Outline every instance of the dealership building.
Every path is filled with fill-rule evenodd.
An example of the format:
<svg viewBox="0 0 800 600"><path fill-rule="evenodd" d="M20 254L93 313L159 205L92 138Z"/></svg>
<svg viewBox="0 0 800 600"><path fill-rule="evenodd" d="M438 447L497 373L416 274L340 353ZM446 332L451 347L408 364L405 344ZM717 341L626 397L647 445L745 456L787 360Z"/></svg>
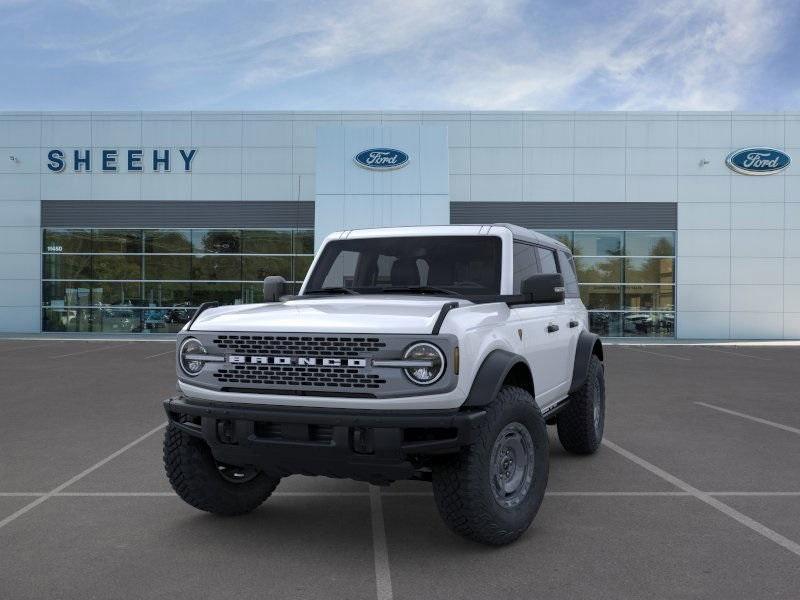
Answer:
<svg viewBox="0 0 800 600"><path fill-rule="evenodd" d="M0 112L0 332L163 333L178 331L201 302L244 303L262 300L261 282L266 275L282 275L296 287L307 271L315 248L332 231L367 227L509 222L549 234L572 247L592 328L605 337L703 339L800 339L800 166L790 162L800 151L800 113L662 112L430 112ZM370 164L369 150L389 158L386 164Z"/></svg>

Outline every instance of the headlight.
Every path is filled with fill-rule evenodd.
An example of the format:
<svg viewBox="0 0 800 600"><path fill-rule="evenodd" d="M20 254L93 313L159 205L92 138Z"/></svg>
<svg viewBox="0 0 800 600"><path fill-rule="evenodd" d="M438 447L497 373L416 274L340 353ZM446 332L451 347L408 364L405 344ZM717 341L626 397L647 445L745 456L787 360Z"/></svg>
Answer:
<svg viewBox="0 0 800 600"><path fill-rule="evenodd" d="M440 379L444 372L445 368L445 361L444 356L440 349L431 343L421 342L412 345L407 349L404 355L404 360L418 362L418 365L406 367L404 371L407 377L413 382L419 385L428 385L433 383Z"/></svg>
<svg viewBox="0 0 800 600"><path fill-rule="evenodd" d="M196 376L203 368L206 361L201 358L208 353L205 348L196 338L189 337L182 342L179 351L179 363L183 372L190 376Z"/></svg>

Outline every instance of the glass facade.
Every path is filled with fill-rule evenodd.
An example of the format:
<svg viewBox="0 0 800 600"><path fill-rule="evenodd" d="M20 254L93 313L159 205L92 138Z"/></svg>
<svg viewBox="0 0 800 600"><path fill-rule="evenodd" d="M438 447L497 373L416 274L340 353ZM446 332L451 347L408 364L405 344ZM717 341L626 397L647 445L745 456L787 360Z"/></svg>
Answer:
<svg viewBox="0 0 800 600"><path fill-rule="evenodd" d="M262 282L267 275L282 275L289 283L290 292L298 290L313 257L313 229L57 229L43 229L42 262L42 331L130 333L165 333L178 331L192 316L195 308L205 301L218 301L223 304L237 304L263 301Z"/></svg>
<svg viewBox="0 0 800 600"><path fill-rule="evenodd" d="M262 282L267 275L281 275L289 281L289 291L297 291L313 259L313 229L56 229L43 229L42 250L42 331L131 333L136 332L176 332L190 319L196 307L209 300L231 305L263 301ZM675 337L675 231L609 231L557 230L542 233L560 240L573 250L580 286L580 295L589 312L591 330L605 337Z"/></svg>
<svg viewBox="0 0 800 600"><path fill-rule="evenodd" d="M580 284L580 296L589 311L590 329L603 337L675 337L675 231L585 231L558 230L540 232L561 241L573 251Z"/></svg>

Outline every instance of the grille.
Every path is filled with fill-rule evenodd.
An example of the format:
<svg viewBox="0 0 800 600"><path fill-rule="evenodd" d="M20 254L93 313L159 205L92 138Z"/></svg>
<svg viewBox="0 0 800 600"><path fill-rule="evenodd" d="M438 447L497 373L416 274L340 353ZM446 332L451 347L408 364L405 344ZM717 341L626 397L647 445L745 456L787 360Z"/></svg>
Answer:
<svg viewBox="0 0 800 600"><path fill-rule="evenodd" d="M266 386L288 386L309 387L377 389L387 381L376 374L361 373L359 369L342 367L315 367L285 366L254 364L235 364L218 369L213 376L221 383L236 383Z"/></svg>
<svg viewBox="0 0 800 600"><path fill-rule="evenodd" d="M310 355L324 357L349 358L372 354L387 346L380 338L368 337L288 336L264 335L219 335L212 341L218 348L232 352L263 354L273 353L285 356L302 355Z"/></svg>

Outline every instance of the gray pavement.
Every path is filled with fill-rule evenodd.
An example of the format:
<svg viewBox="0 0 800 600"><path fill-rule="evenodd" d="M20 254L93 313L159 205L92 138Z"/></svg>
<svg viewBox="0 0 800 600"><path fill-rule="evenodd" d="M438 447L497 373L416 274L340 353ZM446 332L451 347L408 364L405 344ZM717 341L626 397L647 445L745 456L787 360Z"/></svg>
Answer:
<svg viewBox="0 0 800 600"><path fill-rule="evenodd" d="M453 536L439 520L428 483L400 482L375 494L365 483L293 476L281 482L277 494L251 515L234 519L217 518L194 510L172 494L161 465L161 399L174 392L173 344L160 341L77 341L0 339L0 598L344 598L348 599L493 598L797 598L800 581L800 400L797 389L800 348L689 346L616 346L607 348L607 444L593 457L575 457L564 452L551 430L551 472L547 498L530 531L517 544L501 549L483 547Z"/></svg>

